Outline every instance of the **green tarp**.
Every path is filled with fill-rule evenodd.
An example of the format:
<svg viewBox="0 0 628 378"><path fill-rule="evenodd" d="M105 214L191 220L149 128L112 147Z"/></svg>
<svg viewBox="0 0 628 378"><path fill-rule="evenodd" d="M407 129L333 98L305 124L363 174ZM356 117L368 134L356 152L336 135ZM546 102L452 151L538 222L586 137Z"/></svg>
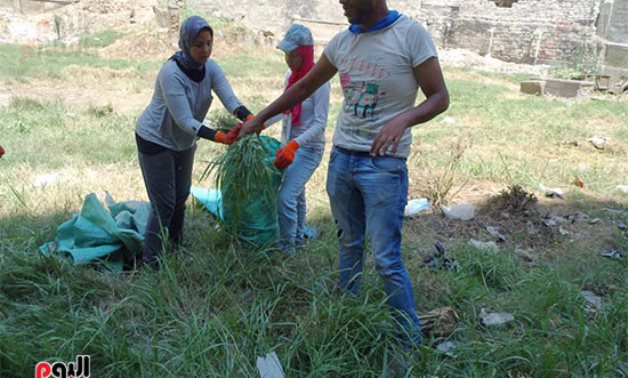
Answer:
<svg viewBox="0 0 628 378"><path fill-rule="evenodd" d="M40 252L45 255L54 254L67 257L74 265L81 265L104 261L107 267L113 270L121 271L126 263L130 263L137 257L141 257L145 229L150 209L150 204L146 202L130 201L115 203L109 195L106 196L107 210L93 192L86 196L81 211L57 228L55 240L44 244L39 248Z"/></svg>

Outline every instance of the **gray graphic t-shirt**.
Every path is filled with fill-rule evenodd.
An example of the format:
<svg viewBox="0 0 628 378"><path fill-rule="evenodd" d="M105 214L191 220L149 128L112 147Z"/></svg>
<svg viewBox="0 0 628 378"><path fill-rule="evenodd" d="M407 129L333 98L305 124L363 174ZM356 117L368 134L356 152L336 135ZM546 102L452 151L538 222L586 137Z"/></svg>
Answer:
<svg viewBox="0 0 628 378"><path fill-rule="evenodd" d="M344 100L338 117L332 145L355 151L370 151L372 142L386 122L398 114L414 106L419 87L412 69L430 58L438 55L430 34L417 22L403 15L395 23L381 30L359 34L353 34L348 30L338 33L325 48L324 53L331 64L338 69ZM412 139L411 130L406 129L395 155L400 158L409 156Z"/></svg>

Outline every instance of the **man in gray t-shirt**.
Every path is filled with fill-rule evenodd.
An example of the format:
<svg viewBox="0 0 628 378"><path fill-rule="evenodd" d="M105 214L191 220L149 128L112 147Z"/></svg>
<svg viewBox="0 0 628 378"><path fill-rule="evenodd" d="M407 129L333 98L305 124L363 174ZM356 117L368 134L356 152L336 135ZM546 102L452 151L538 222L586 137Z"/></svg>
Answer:
<svg viewBox="0 0 628 378"><path fill-rule="evenodd" d="M348 30L338 33L329 43L314 68L302 79L257 115L255 119L244 124L240 135L261 130L264 121L310 96L313 92L339 72L344 99L337 121L328 171L327 190L339 240L340 288L356 294L360 287L364 254L365 235L368 235L377 271L383 280L389 303L403 328L400 337L404 346L420 343L419 323L415 307L412 285L401 257L401 234L404 208L407 202L408 182L406 162L412 140L411 127L426 122L446 110L449 104L449 97L432 39L420 24L397 12L388 9L386 0L339 0L351 25ZM419 87L427 99L414 106Z"/></svg>

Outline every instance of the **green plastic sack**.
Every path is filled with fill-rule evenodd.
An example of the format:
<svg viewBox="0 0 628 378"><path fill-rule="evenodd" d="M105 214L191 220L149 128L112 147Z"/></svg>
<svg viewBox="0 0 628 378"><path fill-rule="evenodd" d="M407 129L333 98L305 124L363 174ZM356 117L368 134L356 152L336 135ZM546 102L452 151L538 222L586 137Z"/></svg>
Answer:
<svg viewBox="0 0 628 378"><path fill-rule="evenodd" d="M260 136L259 139L265 152L263 161L266 166L272 170L272 187L265 190L258 188L251 188L249 199L246 203L237 204L230 188L243 184L235 181L233 175L227 175L220 190L222 194L222 205L224 220L227 225L233 228L237 237L241 240L260 248L269 246L279 240L279 226L277 212L277 197L282 178L282 173L274 167L273 163L277 150L281 147L281 143L276 139L266 136ZM235 224L233 217L236 212L240 213L238 217L239 221ZM256 173L248 170L248 175Z"/></svg>

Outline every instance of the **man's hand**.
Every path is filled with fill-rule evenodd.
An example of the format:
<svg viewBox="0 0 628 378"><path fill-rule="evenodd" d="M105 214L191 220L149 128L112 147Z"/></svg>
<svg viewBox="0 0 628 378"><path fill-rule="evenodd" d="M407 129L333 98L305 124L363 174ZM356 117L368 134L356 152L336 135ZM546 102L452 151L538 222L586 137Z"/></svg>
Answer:
<svg viewBox="0 0 628 378"><path fill-rule="evenodd" d="M395 155L398 146L407 127L407 124L402 117L396 116L385 124L373 142L371 147L370 154L372 156L380 155L382 156L387 154L388 148L392 146L390 153L390 155Z"/></svg>
<svg viewBox="0 0 628 378"><path fill-rule="evenodd" d="M238 122L235 127L233 127L230 131L226 133L218 131L216 134L215 139L216 142L225 144L230 145L234 143L240 139L240 131L244 123ZM250 114L245 120L244 122L254 119L254 115Z"/></svg>
<svg viewBox="0 0 628 378"><path fill-rule="evenodd" d="M248 116L239 132L239 138L255 132L259 133L261 131L266 127L259 118L256 118L252 115Z"/></svg>
<svg viewBox="0 0 628 378"><path fill-rule="evenodd" d="M291 140L288 144L278 150L275 157L274 164L276 168L281 170L289 166L293 161L295 156L296 150L300 147L296 140Z"/></svg>
<svg viewBox="0 0 628 378"><path fill-rule="evenodd" d="M372 144L370 152L371 156L380 155L385 155L389 147L391 147L390 153L394 155L400 142L406 128L429 121L430 120L447 109L449 105L449 95L443 77L439 62L437 58L434 57L427 60L423 63L413 68L415 78L421 90L427 99L415 107L414 107L396 116L385 125L375 139Z"/></svg>

